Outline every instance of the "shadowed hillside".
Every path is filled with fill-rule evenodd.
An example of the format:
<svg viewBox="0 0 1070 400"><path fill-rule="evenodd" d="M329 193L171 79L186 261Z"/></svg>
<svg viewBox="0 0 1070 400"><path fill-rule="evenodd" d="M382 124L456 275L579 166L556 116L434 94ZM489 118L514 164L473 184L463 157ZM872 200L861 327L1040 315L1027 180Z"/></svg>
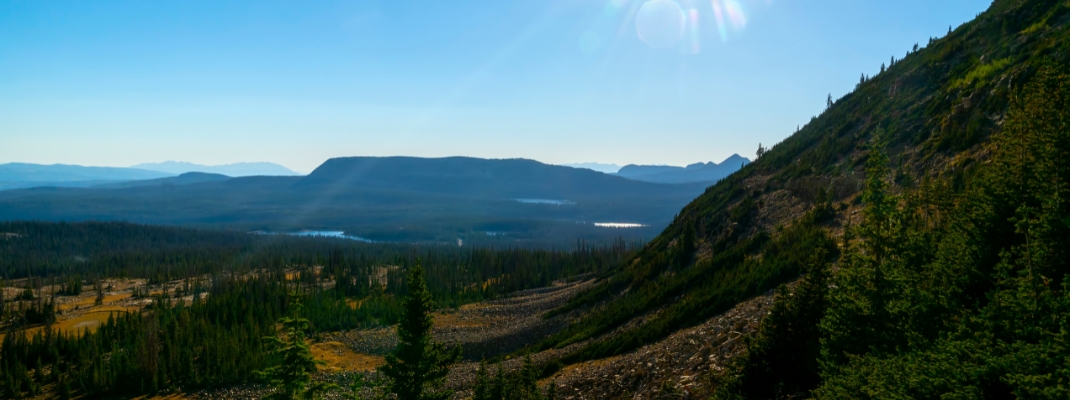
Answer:
<svg viewBox="0 0 1070 400"><path fill-rule="evenodd" d="M682 210L670 226L637 255L558 312L594 309L566 330L540 343L539 349L558 348L596 338L563 358L569 362L600 358L630 351L730 309L733 305L790 281L812 266L838 260L846 241L858 230L891 229L866 227L864 217L877 197L862 195L863 188L885 185L896 200L886 207L901 210L896 223L918 223L909 239L929 244L924 250L901 248L904 267L927 273L896 271L911 277L950 274L971 274L988 283L999 279L991 269L1000 251L1019 251L1014 226L1006 225L1015 208L971 194L1000 174L1046 168L1065 169L1066 157L1045 158L1044 151L1065 152L1065 86L1070 68L1070 5L1063 1L996 1L987 12L943 37L910 49L905 57L893 57L878 76L863 77L855 91L834 102L829 109L748 166L714 186ZM976 264L953 273L928 266L938 246L953 229L952 214L965 226L993 226L1001 229L968 231L985 249L979 256L962 249L961 257L979 257ZM926 296L965 296L959 306L979 313L976 303L993 286L957 286L918 282L917 287L928 287ZM938 333L971 328L934 323L964 317L951 310L932 321L937 331L910 331L916 327L888 326L874 330L927 338L919 342L892 342L904 347L930 345ZM812 342L790 342L752 359L757 368L770 368L776 350L806 348ZM991 165L994 155L1005 154L1011 143L1026 143L1035 139L1038 147L1014 144L1017 164L1007 162L1008 171ZM1014 195L1024 197L1061 191L1062 176ZM1052 215L1054 242L1065 241L1065 205ZM962 214L988 207L1010 207L982 222ZM768 386L777 375L754 375L754 387ZM1059 264L1047 277L1058 283L1066 270ZM877 170L865 168L872 157L885 154ZM812 359L807 374L818 374L817 362ZM922 300L904 298L904 304L924 304ZM1028 140L1026 134L1053 136ZM785 365L798 365L799 359L786 359ZM816 319L800 325L814 329ZM845 338L854 331L842 326ZM1008 123L1019 128L1005 133ZM1020 135L993 141L1000 135ZM908 286L899 291L923 290ZM785 335L803 335L793 330Z"/></svg>
<svg viewBox="0 0 1070 400"><path fill-rule="evenodd" d="M572 201L583 198L602 198L608 196L645 196L655 191L678 192L688 189L684 187L657 186L637 182L589 170L543 164L533 160L519 159L494 160L460 157L430 159L410 157L353 157L330 159L301 181L300 185L310 187L334 185L470 196L483 196L499 198L521 198Z"/></svg>

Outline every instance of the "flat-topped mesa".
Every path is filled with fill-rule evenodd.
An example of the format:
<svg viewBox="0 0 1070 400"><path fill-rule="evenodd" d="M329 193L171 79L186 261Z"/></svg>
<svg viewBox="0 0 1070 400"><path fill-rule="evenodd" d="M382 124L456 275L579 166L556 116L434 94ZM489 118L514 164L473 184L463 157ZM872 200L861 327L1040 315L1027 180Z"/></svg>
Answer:
<svg viewBox="0 0 1070 400"><path fill-rule="evenodd" d="M534 198L573 199L585 197L596 192L600 195L629 195L640 191L665 189L590 170L545 164L537 161L525 159L486 159L465 157L428 158L408 157L347 157L328 160L301 181L301 185L341 185L396 189L418 192L429 192L451 194L479 195L510 198Z"/></svg>

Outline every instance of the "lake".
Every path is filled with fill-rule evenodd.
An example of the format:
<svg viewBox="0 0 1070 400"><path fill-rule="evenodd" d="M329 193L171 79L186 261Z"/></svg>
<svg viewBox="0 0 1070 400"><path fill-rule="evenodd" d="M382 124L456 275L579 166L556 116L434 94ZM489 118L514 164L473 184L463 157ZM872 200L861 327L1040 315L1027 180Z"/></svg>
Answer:
<svg viewBox="0 0 1070 400"><path fill-rule="evenodd" d="M377 243L375 241L357 236L348 235L343 231L301 231L299 232L254 232L260 234L283 234L292 236L309 237L315 237L336 238L345 239L368 243Z"/></svg>
<svg viewBox="0 0 1070 400"><path fill-rule="evenodd" d="M615 228L637 228L646 227L647 225L632 223L607 222L606 222L600 223L594 223L594 225L598 227Z"/></svg>
<svg viewBox="0 0 1070 400"><path fill-rule="evenodd" d="M557 205L573 205L577 203L571 201L565 200L543 199L513 199L516 201L526 204L534 204Z"/></svg>

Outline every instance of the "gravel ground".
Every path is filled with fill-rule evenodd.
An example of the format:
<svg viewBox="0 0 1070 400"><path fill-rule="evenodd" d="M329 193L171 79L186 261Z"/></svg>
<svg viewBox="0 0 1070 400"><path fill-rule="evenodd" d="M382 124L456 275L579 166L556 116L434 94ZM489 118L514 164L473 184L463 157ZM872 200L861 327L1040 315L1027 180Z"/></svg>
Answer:
<svg viewBox="0 0 1070 400"><path fill-rule="evenodd" d="M730 311L712 318L698 326L682 330L660 341L623 355L568 366L553 376L540 382L543 386L555 384L560 398L568 400L605 399L705 399L711 388L710 376L724 368L729 360L743 351L743 337L754 333L772 305L773 297L771 292L739 304ZM586 281L521 292L507 298L464 306L457 310L436 313L434 334L437 340L464 346L465 361L453 367L447 379L447 386L457 391L453 399L470 398L479 359L508 354L566 326L575 314L543 319L542 314L564 304L574 295L593 283ZM342 332L325 335L324 340L342 343L359 353L381 355L393 348L397 340L393 328ZM197 399L244 399L259 398L266 394L265 388L253 384L225 389L192 393L188 397ZM580 342L561 349L553 349L531 355L537 365L560 357L589 343ZM344 387L354 378L354 372L339 374L320 374L317 379L334 381ZM657 311L634 320L603 337L609 337L622 330L634 328L656 315ZM519 368L523 360L514 358L501 363L507 371ZM333 399L342 398L342 392L327 397Z"/></svg>
<svg viewBox="0 0 1070 400"><path fill-rule="evenodd" d="M698 399L706 398L711 388L710 376L722 369L729 360L744 350L743 338L755 332L763 316L767 314L773 302L772 292L742 303L726 313L713 318L698 326L682 330L658 342L623 355L569 366L548 380L558 386L557 393L565 399L646 399L667 398Z"/></svg>
<svg viewBox="0 0 1070 400"><path fill-rule="evenodd" d="M538 339L567 326L568 320L566 316L544 319L543 314L566 303L572 296L591 285L591 280L582 282L563 283L550 287L519 292L506 298L462 306L456 310L435 313L435 325L433 333L436 340L452 345L462 345L465 359L471 361L495 357L513 352ZM359 353L378 355L385 354L394 348L398 340L393 327L370 330L356 330L325 335L324 340L345 343Z"/></svg>

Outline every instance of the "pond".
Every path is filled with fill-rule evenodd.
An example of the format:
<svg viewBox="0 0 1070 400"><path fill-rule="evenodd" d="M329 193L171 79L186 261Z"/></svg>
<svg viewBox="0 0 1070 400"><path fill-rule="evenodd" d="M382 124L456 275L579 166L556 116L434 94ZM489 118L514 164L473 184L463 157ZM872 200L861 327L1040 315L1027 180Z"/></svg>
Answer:
<svg viewBox="0 0 1070 400"><path fill-rule="evenodd" d="M598 227L613 228L637 228L646 227L647 225L640 224L634 223L608 222L602 222L600 223L594 223L594 225Z"/></svg>
<svg viewBox="0 0 1070 400"><path fill-rule="evenodd" d="M524 199L514 199L515 201L526 204L534 204L557 205L573 205L577 203L571 201L565 200L543 199Z"/></svg>
<svg viewBox="0 0 1070 400"><path fill-rule="evenodd" d="M368 243L377 243L375 241L357 236L348 235L343 231L301 231L299 232L254 232L260 234L283 234L292 236L309 237L315 237L336 238L345 239Z"/></svg>

